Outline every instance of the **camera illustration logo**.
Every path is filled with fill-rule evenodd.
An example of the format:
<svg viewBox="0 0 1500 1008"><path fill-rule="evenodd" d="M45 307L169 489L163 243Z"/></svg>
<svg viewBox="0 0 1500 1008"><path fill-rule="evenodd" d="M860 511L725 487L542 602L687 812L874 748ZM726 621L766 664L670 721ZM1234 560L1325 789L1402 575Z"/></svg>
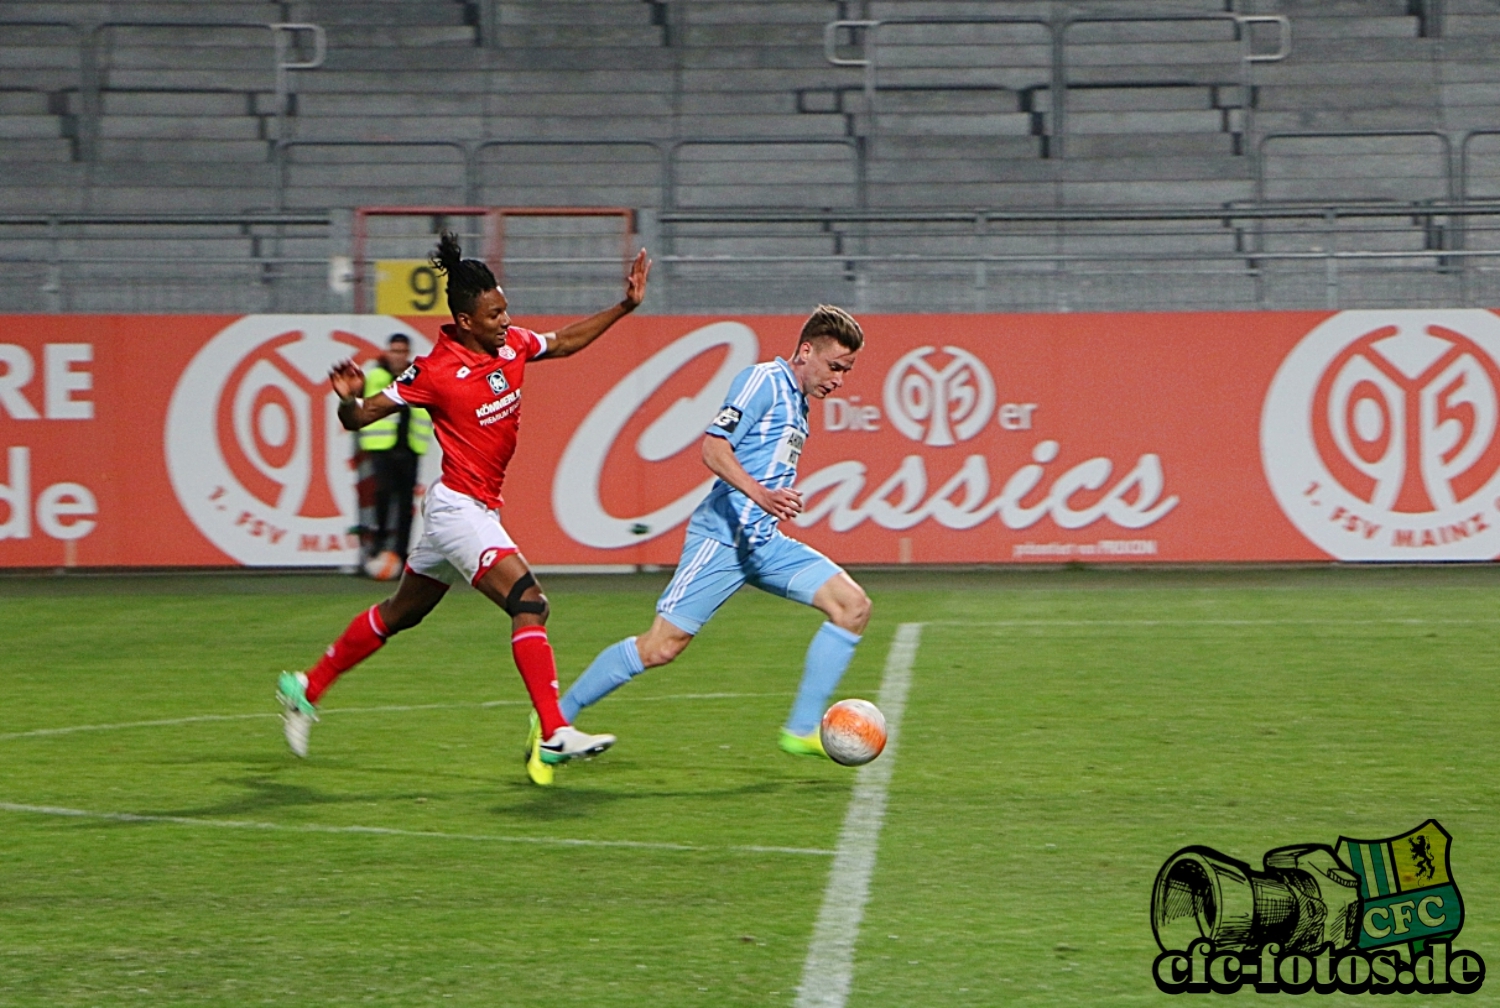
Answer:
<svg viewBox="0 0 1500 1008"><path fill-rule="evenodd" d="M1171 855L1158 873L1152 895L1151 922L1161 953L1152 965L1156 986L1166 993L1234 993L1249 984L1258 992L1317 993L1473 993L1482 987L1486 966L1478 953L1451 947L1463 925L1464 907L1450 868L1451 835L1435 820L1428 820L1409 832L1382 840L1339 839L1336 847L1314 844L1280 847L1264 853L1262 870L1205 846L1189 846Z"/></svg>
<svg viewBox="0 0 1500 1008"><path fill-rule="evenodd" d="M1271 488L1284 513L1308 539L1337 560L1478 560L1500 556L1500 362L1500 316L1481 310L1425 311L1342 311L1315 327L1283 361L1268 392L1261 419L1261 457Z"/></svg>
<svg viewBox="0 0 1500 1008"><path fill-rule="evenodd" d="M349 466L354 442L337 420L337 400L326 378L329 365L342 358L374 358L392 333L407 334L415 354L427 353L429 340L399 320L381 316L320 316L264 315L242 317L214 336L195 356L179 379L169 404L165 436L168 473L180 504L202 534L237 562L254 566L335 566L358 562L358 543L348 530L356 523L354 476Z"/></svg>
<svg viewBox="0 0 1500 1008"><path fill-rule="evenodd" d="M906 437L933 447L946 447L974 437L989 422L995 406L995 386L990 372L978 357L960 347L946 346L942 350L950 358L939 370L925 359L936 352L933 347L923 346L902 355L887 374L883 389L885 409L893 425Z"/></svg>

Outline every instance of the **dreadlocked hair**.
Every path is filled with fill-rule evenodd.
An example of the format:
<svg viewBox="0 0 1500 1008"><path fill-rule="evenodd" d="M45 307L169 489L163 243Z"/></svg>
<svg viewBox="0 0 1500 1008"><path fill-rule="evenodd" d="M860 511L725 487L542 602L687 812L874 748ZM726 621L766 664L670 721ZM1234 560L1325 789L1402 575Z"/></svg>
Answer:
<svg viewBox="0 0 1500 1008"><path fill-rule="evenodd" d="M472 314L478 297L485 291L499 288L497 281L487 265L480 260L464 259L457 235L451 231L443 231L440 236L440 241L429 261L434 268L447 276L447 300L450 311L456 318L460 314Z"/></svg>

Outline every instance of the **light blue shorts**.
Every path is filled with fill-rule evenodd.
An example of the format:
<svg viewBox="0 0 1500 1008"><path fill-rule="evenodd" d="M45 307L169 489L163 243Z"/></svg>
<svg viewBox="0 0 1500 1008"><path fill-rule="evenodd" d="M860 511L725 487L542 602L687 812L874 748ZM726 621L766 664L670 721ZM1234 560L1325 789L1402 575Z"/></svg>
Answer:
<svg viewBox="0 0 1500 1008"><path fill-rule="evenodd" d="M657 612L680 630L696 635L722 604L746 582L768 593L810 605L818 588L843 569L814 549L779 532L768 542L758 547L736 547L693 533L687 534L677 572L657 603Z"/></svg>

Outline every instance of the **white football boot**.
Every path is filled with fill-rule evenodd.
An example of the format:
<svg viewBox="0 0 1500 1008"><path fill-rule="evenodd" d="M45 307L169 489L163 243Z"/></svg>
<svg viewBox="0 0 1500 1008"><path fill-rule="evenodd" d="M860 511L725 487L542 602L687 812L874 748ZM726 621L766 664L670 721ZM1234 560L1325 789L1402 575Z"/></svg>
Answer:
<svg viewBox="0 0 1500 1008"><path fill-rule="evenodd" d="M282 717L285 737L290 751L299 758L305 758L308 753L308 744L311 725L319 720L315 706L306 697L307 678L305 673L281 672L278 682L277 698L284 708Z"/></svg>
<svg viewBox="0 0 1500 1008"><path fill-rule="evenodd" d="M616 737L609 734L592 735L581 731L571 726L562 726L538 746L538 755L543 763L553 765L564 763L575 758L590 758L604 752L616 742Z"/></svg>

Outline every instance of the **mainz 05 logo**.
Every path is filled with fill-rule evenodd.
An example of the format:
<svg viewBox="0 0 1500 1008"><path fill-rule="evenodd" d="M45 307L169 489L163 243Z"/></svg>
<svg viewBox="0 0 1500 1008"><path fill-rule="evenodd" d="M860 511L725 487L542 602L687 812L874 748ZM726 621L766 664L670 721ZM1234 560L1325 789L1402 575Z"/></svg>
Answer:
<svg viewBox="0 0 1500 1008"><path fill-rule="evenodd" d="M1382 840L1339 839L1336 848L1318 844L1280 847L1264 854L1262 871L1203 845L1183 848L1166 861L1156 878L1151 907L1153 931L1162 951L1152 966L1156 986L1166 993L1233 993L1250 984L1256 992L1319 993L1473 993L1481 988L1487 967L1478 953L1452 947L1463 923L1464 906L1450 869L1451 836L1433 819L1404 834Z"/></svg>
<svg viewBox="0 0 1500 1008"><path fill-rule="evenodd" d="M1482 310L1341 311L1315 327L1284 360L1269 390L1262 415L1262 459L1270 485L1285 514L1308 539L1334 557L1345 560L1481 560L1500 556L1500 315Z"/></svg>
<svg viewBox="0 0 1500 1008"><path fill-rule="evenodd" d="M983 429L993 413L995 402L995 390L992 376L982 361L967 350L951 345L942 348L948 359L941 369L929 363L927 357L935 353L934 347L924 346L909 352L899 359L887 374L884 385L884 403L893 425L906 437L934 447L946 447L971 438Z"/></svg>
<svg viewBox="0 0 1500 1008"><path fill-rule="evenodd" d="M165 437L168 472L180 504L201 533L234 561L251 566L332 566L356 561L359 542L347 532L357 515L350 461L352 441L337 419L337 398L327 380L328 365L344 357L373 358L390 334L399 330L410 339L414 353L425 353L429 343L422 334L389 316L243 316L219 332L198 351L180 377L169 404Z"/></svg>

